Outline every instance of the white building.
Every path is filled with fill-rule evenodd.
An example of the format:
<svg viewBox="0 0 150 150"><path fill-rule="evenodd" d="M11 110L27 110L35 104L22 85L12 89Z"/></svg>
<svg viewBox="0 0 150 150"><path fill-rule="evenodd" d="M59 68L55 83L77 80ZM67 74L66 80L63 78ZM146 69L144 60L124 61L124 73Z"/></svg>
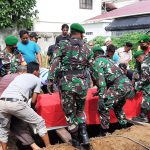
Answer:
<svg viewBox="0 0 150 150"><path fill-rule="evenodd" d="M42 37L48 37L46 38L42 38L39 40L39 44L42 48L43 50L47 50L47 47L52 44L53 44L57 35L61 33L61 28L62 24L66 23L69 25L72 23L77 22L79 23L84 21L85 20L101 14L101 0L37 0L37 10L39 11L38 15L38 19L35 21L33 29L35 31L42 35Z"/></svg>

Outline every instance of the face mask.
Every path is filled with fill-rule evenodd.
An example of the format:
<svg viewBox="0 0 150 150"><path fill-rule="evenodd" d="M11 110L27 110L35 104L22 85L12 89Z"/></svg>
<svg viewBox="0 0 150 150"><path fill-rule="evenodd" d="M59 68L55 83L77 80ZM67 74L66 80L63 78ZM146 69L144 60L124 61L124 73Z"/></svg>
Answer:
<svg viewBox="0 0 150 150"><path fill-rule="evenodd" d="M142 46L141 44L140 48L145 51L146 49L147 51L148 46Z"/></svg>
<svg viewBox="0 0 150 150"><path fill-rule="evenodd" d="M16 55L20 54L19 53L19 52L17 47L12 47L11 49L13 54Z"/></svg>

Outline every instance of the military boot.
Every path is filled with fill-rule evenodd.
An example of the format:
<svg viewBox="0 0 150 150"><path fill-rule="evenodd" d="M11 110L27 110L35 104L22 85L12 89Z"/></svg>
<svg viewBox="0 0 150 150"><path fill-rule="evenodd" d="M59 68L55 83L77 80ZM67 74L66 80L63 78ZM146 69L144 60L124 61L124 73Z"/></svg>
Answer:
<svg viewBox="0 0 150 150"><path fill-rule="evenodd" d="M79 132L80 140L83 145L89 144L89 139L87 131L86 125L87 124L83 123L79 125Z"/></svg>
<svg viewBox="0 0 150 150"><path fill-rule="evenodd" d="M146 109L141 108L141 112L140 115L132 119L134 121L148 123L149 122L148 118L147 111Z"/></svg>
<svg viewBox="0 0 150 150"><path fill-rule="evenodd" d="M80 149L79 135L77 130L76 132L72 133L71 134L72 140L72 144L75 148Z"/></svg>
<svg viewBox="0 0 150 150"><path fill-rule="evenodd" d="M106 136L107 132L108 134L108 129L104 129L101 127L100 126L100 131L98 135L98 137L101 137Z"/></svg>

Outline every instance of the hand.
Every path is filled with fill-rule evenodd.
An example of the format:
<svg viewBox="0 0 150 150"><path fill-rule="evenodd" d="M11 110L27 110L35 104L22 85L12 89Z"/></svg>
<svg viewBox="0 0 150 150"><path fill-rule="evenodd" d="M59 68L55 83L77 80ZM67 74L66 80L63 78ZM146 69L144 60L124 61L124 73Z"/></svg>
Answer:
<svg viewBox="0 0 150 150"><path fill-rule="evenodd" d="M132 89L134 90L130 90L132 91L128 94L128 98L130 99L134 99L134 98L136 94L136 90Z"/></svg>
<svg viewBox="0 0 150 150"><path fill-rule="evenodd" d="M99 92L98 90L97 92L93 93L93 97L98 96Z"/></svg>
<svg viewBox="0 0 150 150"><path fill-rule="evenodd" d="M47 89L50 95L52 95L53 91L54 93L53 88L53 82L49 81L48 81L47 85Z"/></svg>

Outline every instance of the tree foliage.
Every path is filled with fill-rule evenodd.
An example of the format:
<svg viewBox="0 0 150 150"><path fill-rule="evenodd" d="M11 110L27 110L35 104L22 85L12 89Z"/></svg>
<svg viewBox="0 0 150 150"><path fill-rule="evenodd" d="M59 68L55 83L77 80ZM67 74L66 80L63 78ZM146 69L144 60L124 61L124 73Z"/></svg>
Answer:
<svg viewBox="0 0 150 150"><path fill-rule="evenodd" d="M127 42L131 42L133 44L132 51L133 55L135 52L135 50L136 52L139 44L138 41L139 41L142 34L143 34L145 33L135 32L133 33L125 34L121 36L117 37L112 37L111 40L112 38L112 43L118 48L122 47ZM94 40L93 38L94 43L99 45L100 46L104 46L104 42L106 38L107 37L100 36L98 38L97 36ZM134 57L130 63L130 67L133 68L134 68L135 62Z"/></svg>
<svg viewBox="0 0 150 150"><path fill-rule="evenodd" d="M16 27L21 28L31 28L33 24L33 20L36 16L38 12L36 11L38 10L34 10L34 8L36 5L36 0L0 0L0 29L8 28L8 27L12 28Z"/></svg>

